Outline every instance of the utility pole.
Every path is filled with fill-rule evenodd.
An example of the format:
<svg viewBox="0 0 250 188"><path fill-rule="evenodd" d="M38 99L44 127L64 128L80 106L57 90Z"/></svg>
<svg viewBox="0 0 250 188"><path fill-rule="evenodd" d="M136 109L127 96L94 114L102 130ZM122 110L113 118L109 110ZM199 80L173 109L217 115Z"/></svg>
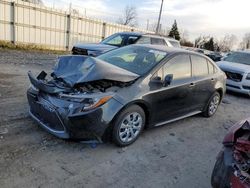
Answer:
<svg viewBox="0 0 250 188"><path fill-rule="evenodd" d="M160 22L162 11L163 1L165 0L162 0L159 14L157 26L156 31L157 35L158 34L160 29Z"/></svg>

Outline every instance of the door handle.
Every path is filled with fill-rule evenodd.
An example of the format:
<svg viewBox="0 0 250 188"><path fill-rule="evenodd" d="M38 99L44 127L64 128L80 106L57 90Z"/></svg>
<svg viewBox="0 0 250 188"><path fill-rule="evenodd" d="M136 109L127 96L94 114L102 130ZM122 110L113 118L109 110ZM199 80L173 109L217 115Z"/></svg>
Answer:
<svg viewBox="0 0 250 188"><path fill-rule="evenodd" d="M190 86L190 88L195 86L195 83L190 83L189 88Z"/></svg>
<svg viewBox="0 0 250 188"><path fill-rule="evenodd" d="M214 82L216 80L213 78L211 78L211 81Z"/></svg>

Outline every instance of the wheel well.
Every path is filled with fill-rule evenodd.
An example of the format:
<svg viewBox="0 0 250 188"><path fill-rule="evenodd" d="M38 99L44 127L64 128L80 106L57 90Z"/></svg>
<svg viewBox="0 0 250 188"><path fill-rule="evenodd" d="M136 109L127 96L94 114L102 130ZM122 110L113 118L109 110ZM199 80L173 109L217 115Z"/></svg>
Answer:
<svg viewBox="0 0 250 188"><path fill-rule="evenodd" d="M222 101L223 92L224 91L220 88L216 90L220 95L220 101Z"/></svg>
<svg viewBox="0 0 250 188"><path fill-rule="evenodd" d="M102 140L107 141L111 141L109 140L113 138L112 137L113 123L121 111L128 107L132 105L137 105L142 108L145 114L145 123L144 130L149 124L150 114L148 108L146 104L140 101L137 101L130 103L126 105L121 109L119 111L113 118L110 124L112 125L108 127L102 137Z"/></svg>
<svg viewBox="0 0 250 188"><path fill-rule="evenodd" d="M140 106L143 110L145 114L145 128L148 126L149 122L150 115L147 105L142 102L137 102L130 104L133 105L134 104Z"/></svg>

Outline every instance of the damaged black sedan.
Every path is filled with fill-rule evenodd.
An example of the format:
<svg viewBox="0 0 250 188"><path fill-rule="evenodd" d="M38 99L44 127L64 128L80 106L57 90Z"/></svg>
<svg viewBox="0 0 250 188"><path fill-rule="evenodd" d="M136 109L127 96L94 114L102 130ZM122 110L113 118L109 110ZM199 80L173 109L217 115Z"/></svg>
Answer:
<svg viewBox="0 0 250 188"><path fill-rule="evenodd" d="M30 71L28 74L31 84L27 93L31 116L44 128L51 133L61 138L67 139L71 138L78 139L96 139L100 141L104 141L111 138L118 146L125 146L134 142L145 127L150 127L157 126L196 114L201 113L208 117L214 115L225 92L225 75L211 60L204 56L196 53L183 50L158 46L142 45L132 45L121 48L106 53L96 58L84 56L64 56L60 58L53 71L50 78L47 78L47 73L42 72L35 78Z"/></svg>

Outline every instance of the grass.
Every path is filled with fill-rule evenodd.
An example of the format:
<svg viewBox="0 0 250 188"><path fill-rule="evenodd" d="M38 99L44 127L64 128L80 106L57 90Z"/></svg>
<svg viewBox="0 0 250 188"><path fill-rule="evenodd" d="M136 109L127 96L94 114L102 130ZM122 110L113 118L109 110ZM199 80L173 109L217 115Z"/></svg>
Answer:
<svg viewBox="0 0 250 188"><path fill-rule="evenodd" d="M59 54L64 54L68 53L67 51L59 50L52 50L47 48L43 46L32 44L25 44L17 43L19 44L14 44L11 42L4 41L0 40L0 49L10 49L19 50L32 51L47 52Z"/></svg>

